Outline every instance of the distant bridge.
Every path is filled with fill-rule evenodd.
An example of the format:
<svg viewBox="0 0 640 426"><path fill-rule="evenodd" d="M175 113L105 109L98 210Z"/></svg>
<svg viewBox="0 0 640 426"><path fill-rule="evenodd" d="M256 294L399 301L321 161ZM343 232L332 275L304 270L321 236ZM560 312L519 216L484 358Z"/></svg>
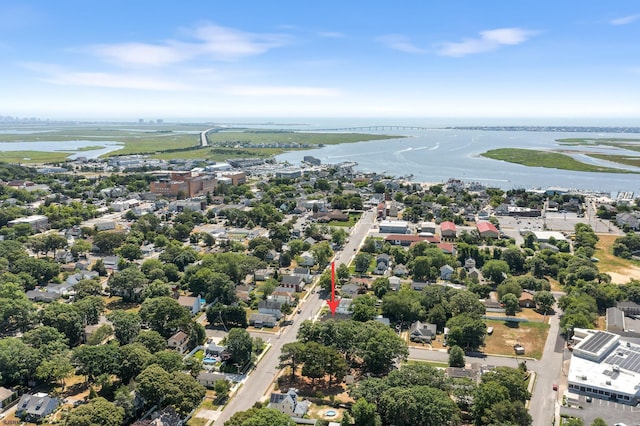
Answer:
<svg viewBox="0 0 640 426"><path fill-rule="evenodd" d="M349 127L337 128L315 129L304 130L307 131L360 131L389 130L393 131L396 130L400 131L411 130L432 130L433 127L408 126L386 125L378 125L376 126L371 126Z"/></svg>

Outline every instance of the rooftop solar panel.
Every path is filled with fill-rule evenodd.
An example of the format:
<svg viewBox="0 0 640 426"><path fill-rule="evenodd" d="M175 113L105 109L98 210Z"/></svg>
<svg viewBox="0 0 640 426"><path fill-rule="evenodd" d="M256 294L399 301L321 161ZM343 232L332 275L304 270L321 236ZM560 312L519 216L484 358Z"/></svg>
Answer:
<svg viewBox="0 0 640 426"><path fill-rule="evenodd" d="M638 352L629 350L625 348L617 348L605 361L607 364L616 365L622 369L636 373L640 373L640 353Z"/></svg>
<svg viewBox="0 0 640 426"><path fill-rule="evenodd" d="M617 336L609 333L601 332L597 332L587 340L579 347L582 351L591 353L596 354L612 340Z"/></svg>

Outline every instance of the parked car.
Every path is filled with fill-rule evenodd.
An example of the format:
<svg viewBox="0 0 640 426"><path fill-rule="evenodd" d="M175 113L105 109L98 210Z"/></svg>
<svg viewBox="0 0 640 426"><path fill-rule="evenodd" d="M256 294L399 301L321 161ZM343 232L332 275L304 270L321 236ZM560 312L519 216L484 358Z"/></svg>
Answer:
<svg viewBox="0 0 640 426"><path fill-rule="evenodd" d="M553 391L558 391L558 384L553 384L552 389L553 387Z"/></svg>

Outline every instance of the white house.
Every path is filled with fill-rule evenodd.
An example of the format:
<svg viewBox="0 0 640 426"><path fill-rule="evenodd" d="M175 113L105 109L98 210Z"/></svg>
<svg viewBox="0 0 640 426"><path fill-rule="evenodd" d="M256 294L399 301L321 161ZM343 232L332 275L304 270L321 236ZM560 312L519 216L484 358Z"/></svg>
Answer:
<svg viewBox="0 0 640 426"><path fill-rule="evenodd" d="M271 394L270 401L267 408L272 408L290 416L301 418L306 414L309 408L310 402L298 399L297 389L291 388L285 393L277 393L275 392Z"/></svg>

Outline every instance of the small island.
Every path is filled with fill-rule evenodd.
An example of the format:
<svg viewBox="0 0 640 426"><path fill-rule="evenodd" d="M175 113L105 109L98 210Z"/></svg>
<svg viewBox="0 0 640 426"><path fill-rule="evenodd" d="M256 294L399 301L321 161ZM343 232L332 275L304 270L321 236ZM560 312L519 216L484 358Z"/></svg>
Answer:
<svg viewBox="0 0 640 426"><path fill-rule="evenodd" d="M482 154L483 157L519 164L531 167L541 167L584 172L617 173L639 173L630 170L620 169L589 164L578 161L568 155L557 152L544 151L515 148L501 148L488 151ZM609 155L605 159L612 161Z"/></svg>

